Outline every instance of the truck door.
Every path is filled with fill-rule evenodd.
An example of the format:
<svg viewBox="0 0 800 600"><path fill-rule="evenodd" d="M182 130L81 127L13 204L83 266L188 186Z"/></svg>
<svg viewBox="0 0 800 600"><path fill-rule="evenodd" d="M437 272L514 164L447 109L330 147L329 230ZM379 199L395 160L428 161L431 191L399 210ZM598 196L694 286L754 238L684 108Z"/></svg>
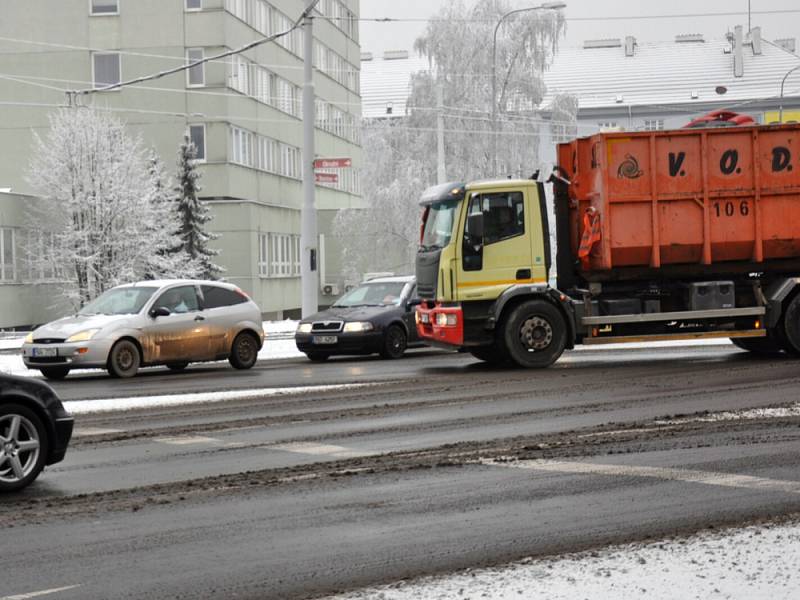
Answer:
<svg viewBox="0 0 800 600"><path fill-rule="evenodd" d="M480 300L494 300L510 285L539 281L543 278L544 266L534 268L532 261L532 220L526 207L525 196L527 192L521 190L474 191L468 194L463 221L464 231L459 240L459 259L456 274L457 299L461 301ZM469 227L476 227L470 215L482 215L482 232L471 232Z"/></svg>

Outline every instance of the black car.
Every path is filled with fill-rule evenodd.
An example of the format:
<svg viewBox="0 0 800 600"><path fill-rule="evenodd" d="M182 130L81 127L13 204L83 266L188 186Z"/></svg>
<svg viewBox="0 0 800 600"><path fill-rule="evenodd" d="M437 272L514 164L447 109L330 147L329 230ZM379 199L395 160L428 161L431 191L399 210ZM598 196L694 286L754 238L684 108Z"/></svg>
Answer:
<svg viewBox="0 0 800 600"><path fill-rule="evenodd" d="M349 355L378 353L384 358L400 358L408 346L419 343L414 318L414 307L420 302L416 296L416 282L413 276L400 277L383 277L370 280L359 285L342 296L329 308L299 322L295 337L297 347L313 361L324 361L334 354Z"/></svg>
<svg viewBox="0 0 800 600"><path fill-rule="evenodd" d="M60 462L64 458L73 428L73 418L64 408L56 393L46 383L33 379L0 374L0 492L10 492L19 490L33 482L45 466Z"/></svg>

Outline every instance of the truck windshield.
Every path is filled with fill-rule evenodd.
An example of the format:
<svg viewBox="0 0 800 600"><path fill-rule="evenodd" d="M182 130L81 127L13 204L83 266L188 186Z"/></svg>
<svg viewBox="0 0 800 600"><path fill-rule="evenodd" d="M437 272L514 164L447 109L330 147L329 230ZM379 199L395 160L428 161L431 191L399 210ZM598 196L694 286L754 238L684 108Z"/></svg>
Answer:
<svg viewBox="0 0 800 600"><path fill-rule="evenodd" d="M430 205L426 215L421 242L421 249L429 249L442 248L448 245L451 239L454 219L460 199L448 199Z"/></svg>

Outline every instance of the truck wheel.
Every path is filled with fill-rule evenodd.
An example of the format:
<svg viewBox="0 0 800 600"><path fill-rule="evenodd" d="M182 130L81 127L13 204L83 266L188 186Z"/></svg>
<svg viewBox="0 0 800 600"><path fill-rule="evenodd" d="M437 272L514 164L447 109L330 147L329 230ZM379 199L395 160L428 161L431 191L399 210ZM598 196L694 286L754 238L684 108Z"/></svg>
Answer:
<svg viewBox="0 0 800 600"><path fill-rule="evenodd" d="M469 353L480 360L492 365L498 365L507 364L510 362L508 354L502 348L498 348L497 344L492 344L492 345L474 348L469 348Z"/></svg>
<svg viewBox="0 0 800 600"><path fill-rule="evenodd" d="M780 343L776 340L770 337L764 337L760 338L731 338L731 342L736 346L742 349L759 355L772 356L779 355L782 350Z"/></svg>
<svg viewBox="0 0 800 600"><path fill-rule="evenodd" d="M796 294L790 302L784 314L783 321L783 337L785 341L784 347L787 352L795 356L800 356L800 294Z"/></svg>
<svg viewBox="0 0 800 600"><path fill-rule="evenodd" d="M511 360L519 366L529 368L544 368L555 362L562 354L566 344L566 324L558 309L544 300L531 300L521 304L512 311L504 327L504 341Z"/></svg>

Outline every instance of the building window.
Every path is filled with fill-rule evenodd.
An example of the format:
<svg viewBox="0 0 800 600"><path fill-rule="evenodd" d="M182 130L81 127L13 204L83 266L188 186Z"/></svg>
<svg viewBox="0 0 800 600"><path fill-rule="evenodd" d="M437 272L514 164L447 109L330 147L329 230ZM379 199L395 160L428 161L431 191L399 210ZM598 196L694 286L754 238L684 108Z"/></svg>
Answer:
<svg viewBox="0 0 800 600"><path fill-rule="evenodd" d="M93 15L115 15L119 14L119 4L118 0L90 0L90 13Z"/></svg>
<svg viewBox="0 0 800 600"><path fill-rule="evenodd" d="M120 83L121 79L121 74L120 55L117 53L93 53L93 80L95 88L101 88Z"/></svg>
<svg viewBox="0 0 800 600"><path fill-rule="evenodd" d="M4 282L15 281L17 277L15 247L15 230L10 228L0 228L0 281Z"/></svg>
<svg viewBox="0 0 800 600"><path fill-rule="evenodd" d="M205 64L200 64L187 69L187 85L191 87L205 86ZM201 48L191 48L187 50L187 64L191 64L204 58L204 50Z"/></svg>
<svg viewBox="0 0 800 600"><path fill-rule="evenodd" d="M198 125L189 125L189 136L196 149L196 161L205 162L206 158L206 129L204 124L200 124Z"/></svg>
<svg viewBox="0 0 800 600"><path fill-rule="evenodd" d="M258 272L260 277L269 277L269 255L268 250L269 238L269 234L259 234Z"/></svg>
<svg viewBox="0 0 800 600"><path fill-rule="evenodd" d="M187 11L202 10L202 0L186 0L185 6Z"/></svg>
<svg viewBox="0 0 800 600"><path fill-rule="evenodd" d="M663 130L665 126L664 119L644 119L644 130L650 131Z"/></svg>

